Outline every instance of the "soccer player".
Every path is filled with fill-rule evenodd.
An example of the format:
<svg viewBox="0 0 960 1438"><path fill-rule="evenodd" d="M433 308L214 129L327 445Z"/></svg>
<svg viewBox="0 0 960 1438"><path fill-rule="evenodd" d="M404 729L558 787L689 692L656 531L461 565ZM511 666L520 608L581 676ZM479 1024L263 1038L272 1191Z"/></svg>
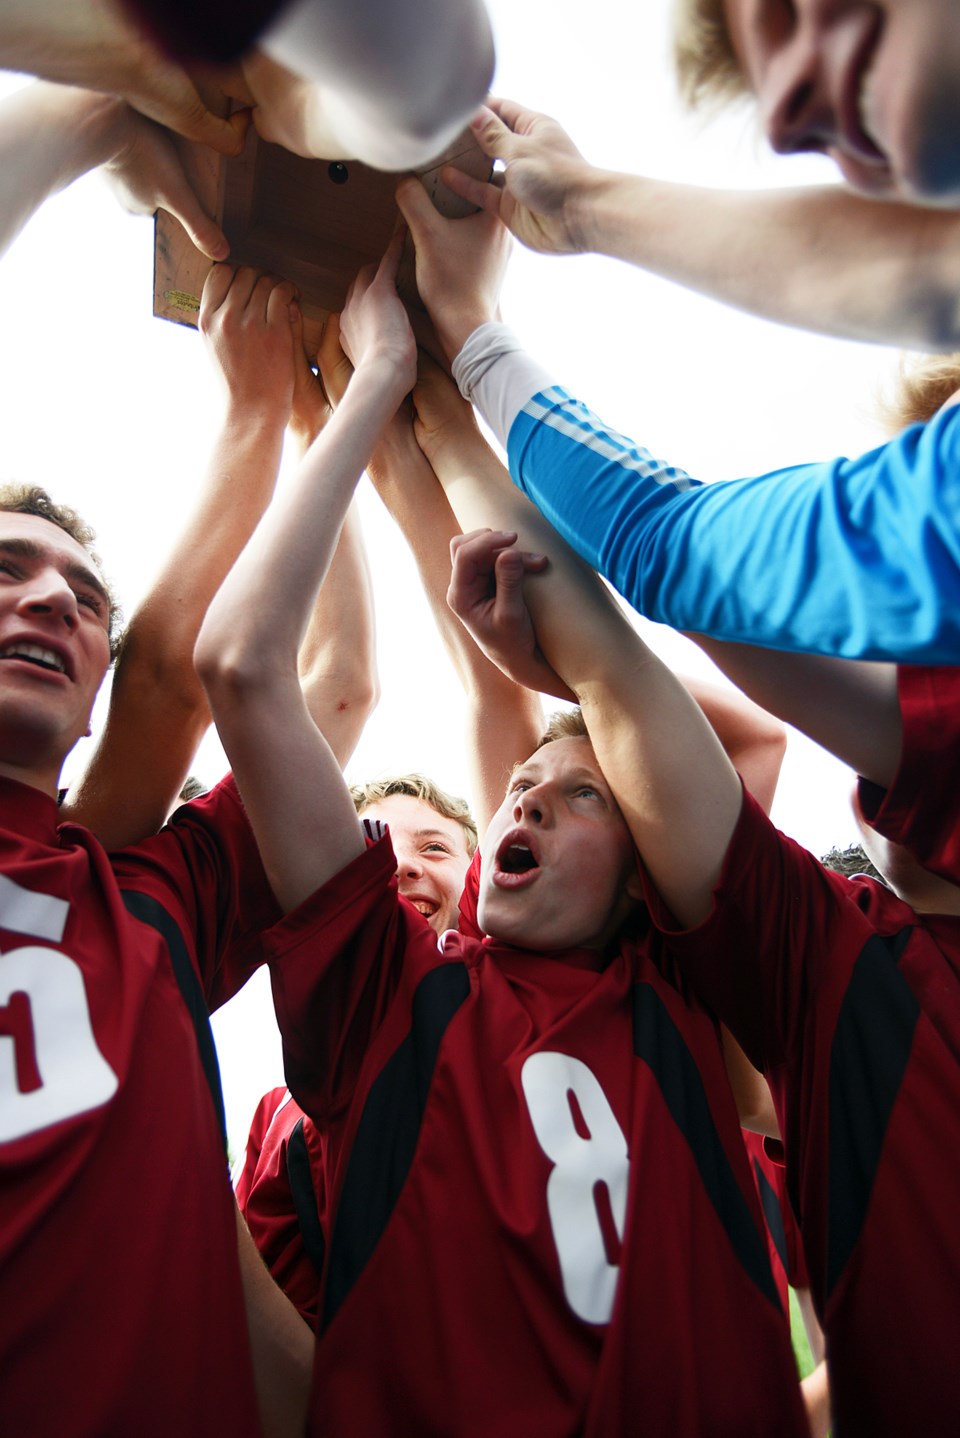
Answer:
<svg viewBox="0 0 960 1438"><path fill-rule="evenodd" d="M427 922L394 891L395 856L380 829L369 846L337 764L303 710L296 681L297 640L357 477L383 425L415 380L415 346L392 284L400 248L395 245L377 274L360 277L342 319L355 371L342 403L289 491L264 521L207 614L196 659L283 907L304 906L268 938L291 1089L323 1131L334 1181L315 1373L312 1431L504 1433L615 1433L642 1413L651 1428L677 1433L803 1431L804 1418L715 1024L657 971L638 909L639 877L627 829L586 739L559 726L516 772L485 837L479 911L484 940L448 934L441 951Z"/></svg>
<svg viewBox="0 0 960 1438"><path fill-rule="evenodd" d="M458 545L451 594L454 608L489 654L506 660L513 677L543 684L545 659L580 699L597 760L621 807L643 860L649 911L686 981L731 1029L773 1090L785 1149L789 1192L801 1225L816 1309L826 1334L836 1428L849 1434L950 1433L956 1417L951 1355L960 1339L960 1321L954 1301L960 1266L950 1218L960 1197L953 1151L960 1132L957 1103L957 955L960 950L960 890L929 895L874 883L831 874L762 816L681 688L612 610L590 573L576 565L536 512L492 471L470 475L461 466L440 477L462 524L505 523L507 531L477 531ZM446 299L451 313L467 314L483 301L478 278L462 265ZM550 567L523 587L525 552L550 555ZM536 851L525 867L536 876Z"/></svg>

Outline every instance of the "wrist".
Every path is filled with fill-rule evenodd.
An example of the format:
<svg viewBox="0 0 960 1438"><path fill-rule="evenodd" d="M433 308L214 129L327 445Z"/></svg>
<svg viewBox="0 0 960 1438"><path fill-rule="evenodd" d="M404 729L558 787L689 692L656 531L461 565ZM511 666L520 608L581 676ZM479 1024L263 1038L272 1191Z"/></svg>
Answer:
<svg viewBox="0 0 960 1438"><path fill-rule="evenodd" d="M472 334L484 324L499 319L499 312L490 313L480 304L472 304L460 310L451 310L439 318L434 320L435 328L448 362L452 363Z"/></svg>
<svg viewBox="0 0 960 1438"><path fill-rule="evenodd" d="M636 228L635 211L627 202L625 192L627 187L635 188L643 184L641 177L589 167L571 194L570 230L579 252L623 257L621 234L625 228Z"/></svg>

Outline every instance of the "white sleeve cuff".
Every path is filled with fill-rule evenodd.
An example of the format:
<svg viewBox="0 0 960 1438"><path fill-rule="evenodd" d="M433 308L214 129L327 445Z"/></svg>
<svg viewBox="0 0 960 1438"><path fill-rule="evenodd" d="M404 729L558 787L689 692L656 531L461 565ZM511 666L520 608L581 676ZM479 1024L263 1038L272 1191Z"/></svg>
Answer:
<svg viewBox="0 0 960 1438"><path fill-rule="evenodd" d="M476 328L452 363L452 375L465 399L474 404L505 450L513 421L532 397L556 383L555 378L523 350L517 338L507 326L497 322L488 322Z"/></svg>

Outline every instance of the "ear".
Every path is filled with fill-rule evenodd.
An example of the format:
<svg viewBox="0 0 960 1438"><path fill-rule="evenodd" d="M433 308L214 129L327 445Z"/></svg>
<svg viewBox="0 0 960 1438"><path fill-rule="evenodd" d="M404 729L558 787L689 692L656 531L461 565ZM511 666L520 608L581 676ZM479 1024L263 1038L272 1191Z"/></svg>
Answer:
<svg viewBox="0 0 960 1438"><path fill-rule="evenodd" d="M639 871L639 856L637 856L624 886L624 892L636 902L641 903L645 901L643 881Z"/></svg>

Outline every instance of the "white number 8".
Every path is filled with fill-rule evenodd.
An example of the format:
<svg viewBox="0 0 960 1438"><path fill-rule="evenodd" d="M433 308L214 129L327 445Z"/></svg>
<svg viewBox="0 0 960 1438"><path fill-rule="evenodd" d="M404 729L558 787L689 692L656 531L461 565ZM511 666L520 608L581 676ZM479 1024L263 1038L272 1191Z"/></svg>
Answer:
<svg viewBox="0 0 960 1438"><path fill-rule="evenodd" d="M560 1265L566 1299L576 1314L586 1322L602 1324L610 1321L620 1267L608 1257L598 1202L598 1185L604 1185L609 1199L609 1212L619 1240L623 1241L630 1167L626 1139L595 1075L582 1061L567 1055L546 1051L533 1054L525 1062L520 1076L533 1128L540 1146L554 1165L547 1184L547 1205ZM586 1134L579 1133L571 1099L575 1100Z"/></svg>

